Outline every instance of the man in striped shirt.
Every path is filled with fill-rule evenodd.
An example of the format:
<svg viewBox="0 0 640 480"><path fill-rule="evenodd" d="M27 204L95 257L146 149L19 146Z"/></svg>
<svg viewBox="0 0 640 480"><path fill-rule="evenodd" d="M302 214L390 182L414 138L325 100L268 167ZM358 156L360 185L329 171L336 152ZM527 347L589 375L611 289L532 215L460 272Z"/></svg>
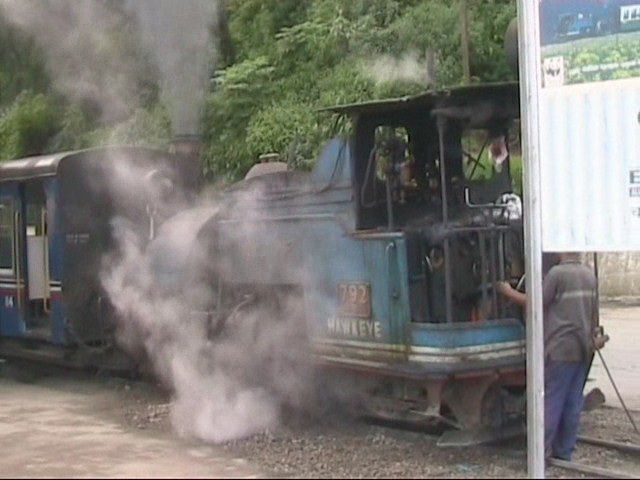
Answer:
<svg viewBox="0 0 640 480"><path fill-rule="evenodd" d="M594 349L594 336L597 325L596 279L592 270L580 262L580 255L576 253L562 253L558 256L560 261L549 270L543 281L545 364L545 446L546 456L569 460L576 444L580 415L583 405L583 390ZM514 289L507 283L500 283L498 287L498 291L517 304L524 306L526 302L526 295Z"/></svg>

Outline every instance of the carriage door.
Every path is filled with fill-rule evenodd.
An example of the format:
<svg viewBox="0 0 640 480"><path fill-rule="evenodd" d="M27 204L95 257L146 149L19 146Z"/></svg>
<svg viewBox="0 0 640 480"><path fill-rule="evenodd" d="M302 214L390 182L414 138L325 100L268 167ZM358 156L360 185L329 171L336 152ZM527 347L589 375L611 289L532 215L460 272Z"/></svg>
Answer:
<svg viewBox="0 0 640 480"><path fill-rule="evenodd" d="M52 335L50 313L49 273L46 201L42 181L27 182L24 189L25 217L25 229L27 265L27 331L29 335L45 339L49 339Z"/></svg>
<svg viewBox="0 0 640 480"><path fill-rule="evenodd" d="M24 315L23 306L24 302L23 293L22 259L20 251L20 239L21 223L20 216L21 204L16 185L2 184L0 188L0 336L15 337L21 337L24 333Z"/></svg>

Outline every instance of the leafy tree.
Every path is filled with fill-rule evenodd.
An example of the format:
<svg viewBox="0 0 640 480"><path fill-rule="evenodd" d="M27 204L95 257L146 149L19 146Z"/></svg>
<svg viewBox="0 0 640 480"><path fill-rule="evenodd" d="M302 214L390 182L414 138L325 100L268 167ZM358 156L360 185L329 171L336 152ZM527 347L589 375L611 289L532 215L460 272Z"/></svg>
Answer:
<svg viewBox="0 0 640 480"><path fill-rule="evenodd" d="M168 112L165 107L160 104L150 109L140 107L126 120L114 126L105 127L94 130L85 135L88 144L95 146L99 145L122 144L144 146L162 147L166 146L171 136L171 123Z"/></svg>
<svg viewBox="0 0 640 480"><path fill-rule="evenodd" d="M42 94L35 94L28 91L23 91L9 108L0 114L0 160L15 158L26 155L33 155L46 151L46 147L49 140L58 127L57 120L57 109L49 97Z"/></svg>
<svg viewBox="0 0 640 480"><path fill-rule="evenodd" d="M282 152L290 165L295 168L306 167L308 161L315 154L315 145L323 139L315 138L321 131L318 125L317 116L307 105L294 99L290 99L280 103L275 103L263 109L249 121L247 141L247 152L254 158L264 153L275 152Z"/></svg>
<svg viewBox="0 0 640 480"><path fill-rule="evenodd" d="M209 145L205 168L211 175L234 179L243 175L263 152L277 151L287 156L295 165L306 167L311 165L329 131L330 119L317 117L316 111L325 106L417 93L426 89L426 74L380 80L375 61L382 57L415 59L415 71L427 70L425 58L432 54L437 72L437 86L459 84L462 79L459 3L434 0L286 0L275 2L267 0L230 0L226 3L229 22L229 32L236 56L234 62L220 70L208 100L204 119L205 141ZM475 81L493 81L513 78L503 56L503 35L509 20L516 14L513 0L472 0L471 4L472 71Z"/></svg>
<svg viewBox="0 0 640 480"><path fill-rule="evenodd" d="M96 65L100 65L100 71L78 71L79 81L85 81L86 91L78 88L76 92L66 84L62 93L53 82L43 50L46 45L39 45L34 38L10 24L0 13L0 115L0 160L18 158L38 153L84 148L105 143L126 143L164 145L170 137L169 119L166 112L159 102L159 89L156 71L135 37L135 25L127 15L123 0L99 1L119 19L112 27L96 34ZM131 102L109 102L120 97L135 100ZM62 9L74 6L60 3ZM102 100L96 101L102 93Z"/></svg>
<svg viewBox="0 0 640 480"><path fill-rule="evenodd" d="M0 67L0 108L5 107L12 103L21 92L27 90L38 93L46 93L50 87L50 80L44 64L44 58L42 50L38 47L33 39L8 23L4 19L0 13Z"/></svg>
<svg viewBox="0 0 640 480"><path fill-rule="evenodd" d="M459 84L462 80L459 3L455 1L425 0L226 0L222 4L216 27L219 64L205 106L202 125L205 148L204 171L217 178L236 179L244 175L261 153L278 151L297 167L310 168L325 139L334 133L331 118L317 111L327 106L417 93L426 89L427 65L437 71L430 87ZM76 96L65 96L52 85L43 54L33 39L0 20L0 151L3 159L21 156L34 151L73 149L111 142L164 145L170 136L169 119L160 99L156 72L136 40L134 23L127 17L123 0L99 0L123 19L113 30L106 32L98 53L104 61L104 77L117 67L116 57L124 52L138 67L130 94L136 99L117 115L106 118L101 107ZM502 38L508 22L515 14L515 0L469 0L472 81L493 81L513 78L503 57ZM411 74L398 75L398 60L411 64ZM633 46L621 46L621 57L628 56L623 49L633 50ZM339 124L339 132L349 124Z"/></svg>

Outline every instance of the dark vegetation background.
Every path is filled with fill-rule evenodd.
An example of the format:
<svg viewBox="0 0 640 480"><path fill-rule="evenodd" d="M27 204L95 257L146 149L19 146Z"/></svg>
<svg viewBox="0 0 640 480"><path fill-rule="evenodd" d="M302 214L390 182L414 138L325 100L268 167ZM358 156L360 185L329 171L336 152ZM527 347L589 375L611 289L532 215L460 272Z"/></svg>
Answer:
<svg viewBox="0 0 640 480"><path fill-rule="evenodd" d="M427 65L433 65L428 79L430 86L453 86L462 82L460 3L455 0L220 0L220 13L215 29L215 67L203 110L202 129L204 144L203 169L210 178L233 180L242 176L262 153L280 152L292 166L308 169L324 140L333 132L334 120L317 109L331 105L417 93L427 88ZM166 146L171 137L171 121L159 93L158 77L140 45L135 21L129 16L122 0L103 2L123 19L96 53L110 66L112 57L125 55L139 58L140 67L131 86L137 100L116 115L105 116L93 99L71 98L56 90L40 44L0 17L0 160L111 143L124 143ZM509 21L516 15L515 0L468 0L471 82L488 82L514 79L504 57L503 36Z"/></svg>

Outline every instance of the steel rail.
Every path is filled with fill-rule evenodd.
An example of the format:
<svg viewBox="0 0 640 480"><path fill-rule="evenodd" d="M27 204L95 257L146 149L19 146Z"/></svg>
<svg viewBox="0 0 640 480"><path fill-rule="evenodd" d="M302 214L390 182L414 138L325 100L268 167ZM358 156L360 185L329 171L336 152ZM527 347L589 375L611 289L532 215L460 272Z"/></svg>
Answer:
<svg viewBox="0 0 640 480"><path fill-rule="evenodd" d="M578 436L578 441L586 444L608 448L616 449L624 452L636 454L640 454L640 445L638 444L622 442L619 442L585 436Z"/></svg>
<svg viewBox="0 0 640 480"><path fill-rule="evenodd" d="M358 415L360 419L370 424L393 429L416 432L435 437L447 430L447 426L443 418L433 419L436 423L428 424L412 420L387 417L377 414ZM553 458L548 460L547 465L600 478L627 479L637 478L637 475L596 466ZM578 436L578 441L582 443L616 450L627 453L636 454L640 453L640 445L613 441L584 436ZM491 443L491 440L485 440L473 445L480 445L484 443Z"/></svg>
<svg viewBox="0 0 640 480"><path fill-rule="evenodd" d="M636 476L629 474L584 464L552 458L547 461L549 465L564 469L589 475L593 475L599 478L624 479L633 479L637 478Z"/></svg>

